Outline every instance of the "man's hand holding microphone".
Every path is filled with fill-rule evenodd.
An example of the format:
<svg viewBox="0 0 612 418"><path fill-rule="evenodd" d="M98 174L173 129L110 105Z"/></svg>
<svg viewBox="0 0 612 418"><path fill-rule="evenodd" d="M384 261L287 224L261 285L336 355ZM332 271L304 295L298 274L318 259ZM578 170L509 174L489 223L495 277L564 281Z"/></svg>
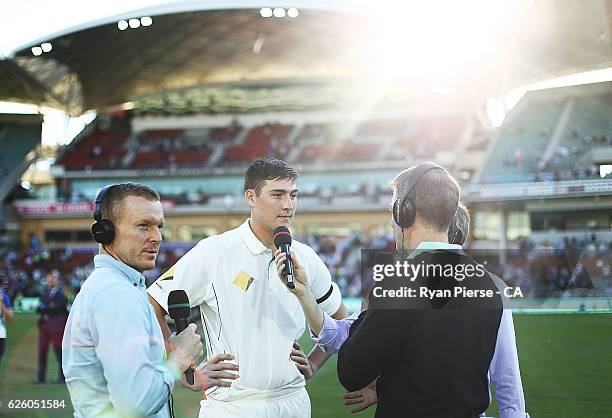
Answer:
<svg viewBox="0 0 612 418"><path fill-rule="evenodd" d="M309 326L316 335L320 333L323 326L324 319L324 315L322 311L319 307L309 285L308 277L306 272L297 259L290 251L291 240L291 236L287 228L283 226L278 226L274 232L274 244L277 249L274 253L278 275L281 281L298 299L301 305ZM295 342L291 352L290 358L295 362L298 369L304 376L307 379L311 378L318 367L311 363L308 357L306 356L297 342ZM288 263L288 254L290 258Z"/></svg>
<svg viewBox="0 0 612 418"><path fill-rule="evenodd" d="M188 370L196 364L202 354L203 345L199 336L196 332L197 327L193 323L188 325L185 329L178 334L174 333L169 337L168 342L170 350L167 361L175 370L177 372L182 374Z"/></svg>
<svg viewBox="0 0 612 418"><path fill-rule="evenodd" d="M186 379L190 384L194 384L193 371L192 367L196 365L203 352L203 346L200 338L196 331L197 328L195 324L189 323L190 307L188 298L186 294L183 290L173 290L168 297L168 311L171 318L175 321L177 331L168 338L169 352L167 362L170 366L175 368L175 371L184 375Z"/></svg>
<svg viewBox="0 0 612 418"><path fill-rule="evenodd" d="M235 359L233 355L227 354L217 355L207 362L202 362L198 367L194 368L203 353L200 336L196 332L196 324L189 323L190 305L186 293L182 290L175 290L170 293L168 300L168 311L170 316L175 322L178 334L174 333L170 336L168 341L172 350L167 361L173 361L179 366L178 370L185 373L181 380L182 385L193 391L202 391L214 386L227 387L231 386L231 380L238 378L237 374L229 373L225 370L238 371L238 365L224 362Z"/></svg>
<svg viewBox="0 0 612 418"><path fill-rule="evenodd" d="M324 315L319 307L311 290L306 272L299 263L295 255L290 252L291 237L287 229L281 226L274 230L274 243L277 249L274 253L278 275L282 282L299 300L310 328L315 335L319 335L323 327ZM348 392L343 396L344 405L355 405L350 413L356 413L364 410L377 402L376 389L376 380L366 387L358 391ZM296 342L292 350L291 358L305 377L309 379L316 371L309 361L307 357ZM362 311L367 309L368 302L366 298L362 304ZM291 262L291 266L287 266L287 252L289 252ZM288 273L292 276L288 279Z"/></svg>
<svg viewBox="0 0 612 418"><path fill-rule="evenodd" d="M298 298L306 317L308 324L313 332L318 335L323 327L324 317L323 313L319 307L313 294L310 288L306 271L299 263L295 255L291 254L290 248L291 242L291 236L287 228L283 226L279 226L274 231L274 244L277 249L274 254L276 263L277 271L280 279L287 288Z"/></svg>

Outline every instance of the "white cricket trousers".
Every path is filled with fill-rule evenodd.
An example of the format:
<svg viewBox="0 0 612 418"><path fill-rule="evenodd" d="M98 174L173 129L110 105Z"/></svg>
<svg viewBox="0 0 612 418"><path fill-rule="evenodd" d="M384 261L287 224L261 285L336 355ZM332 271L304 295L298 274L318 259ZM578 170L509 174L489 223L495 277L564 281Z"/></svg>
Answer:
<svg viewBox="0 0 612 418"><path fill-rule="evenodd" d="M294 392L280 397L270 397L250 396L245 398L232 401L219 401L211 398L200 401L200 409L198 418L311 418L311 408L309 396L305 388L302 388Z"/></svg>

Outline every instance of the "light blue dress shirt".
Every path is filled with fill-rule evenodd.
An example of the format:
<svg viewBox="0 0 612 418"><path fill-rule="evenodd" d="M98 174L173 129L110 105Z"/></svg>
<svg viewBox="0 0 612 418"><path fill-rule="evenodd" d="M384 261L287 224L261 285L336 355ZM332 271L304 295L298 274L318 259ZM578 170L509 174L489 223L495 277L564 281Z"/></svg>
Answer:
<svg viewBox="0 0 612 418"><path fill-rule="evenodd" d="M524 418L529 416L525 411L525 403L520 372L511 309L504 309L498 331L494 355L489 370L489 379L493 384L501 418ZM325 313L323 327L318 337L311 332L311 337L321 348L325 352L329 354L336 354L344 342L348 338L350 327L359 316L359 312L355 312L350 316L341 320L335 320ZM443 249L463 251L461 246L453 244L433 242L423 242L408 258L412 258L418 252Z"/></svg>
<svg viewBox="0 0 612 418"><path fill-rule="evenodd" d="M62 365L74 409L74 416L79 418L102 417L146 417L165 418L170 417L169 399L176 381L176 371L171 371L164 363L164 343L163 336L154 311L148 301L144 278L141 273L107 255L97 255L94 259L95 269L87 279L72 305L62 343L63 354Z"/></svg>

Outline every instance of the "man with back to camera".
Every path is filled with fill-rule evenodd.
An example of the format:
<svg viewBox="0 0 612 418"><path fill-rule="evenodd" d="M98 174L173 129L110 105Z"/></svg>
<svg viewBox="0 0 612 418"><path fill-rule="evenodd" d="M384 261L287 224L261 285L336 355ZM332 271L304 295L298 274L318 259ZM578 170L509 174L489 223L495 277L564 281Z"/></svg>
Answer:
<svg viewBox="0 0 612 418"><path fill-rule="evenodd" d="M490 402L488 373L496 388L501 418L526 417L511 311L502 308L501 296L486 302L465 300L453 307L454 300L436 299L417 308L387 309L378 302L378 308L370 308L352 325L348 339L341 345L338 360L338 373L340 381L349 391L356 391L378 377L377 391L378 399L376 417L475 417L484 413ZM408 257L414 263L424 260L456 260L461 253L461 246L448 244L448 229L457 210L459 195L459 185L443 168L432 163L425 163L401 172L391 183L394 190L392 218L397 251L401 254L415 249ZM479 283L464 281L465 285L495 290L500 288L500 283L486 273ZM461 263L473 263L468 257L460 256ZM436 283L433 279L429 282L417 277L419 283ZM437 282L441 288L449 284ZM371 304L377 299L371 297Z"/></svg>
<svg viewBox="0 0 612 418"><path fill-rule="evenodd" d="M357 318L359 314L368 308L368 298L362 300L361 312L357 311L345 319L335 320L319 309L310 290L307 277L303 272L296 257L292 255L296 280L296 287L292 291L297 297L303 310L310 329L311 338L327 355L321 358L322 365L328 357L338 352L341 346L348 337L350 327ZM344 393L343 398L345 405L355 405L350 413L356 413L364 410L377 402L375 381L363 388L355 391ZM459 202L455 223L450 225L447 234L449 243L465 246L469 232L469 212L463 203ZM277 249L275 253L278 274L281 281L286 254Z"/></svg>
<svg viewBox="0 0 612 418"><path fill-rule="evenodd" d="M94 258L95 269L85 281L72 306L63 338L63 367L74 410L74 417L147 417L166 418L171 417L171 393L179 376L189 367L195 364L202 350L202 344L193 324L176 336L171 336L170 341L175 348L164 362L164 339L153 309L148 302L143 271L154 268L162 239L161 230L164 224L163 210L157 192L141 184L128 183L108 186L101 190L95 202L94 224L91 229L95 239L100 245L99 255Z"/></svg>
<svg viewBox="0 0 612 418"><path fill-rule="evenodd" d="M204 363L197 368L200 383L193 390L206 390L207 398L201 402L199 418L257 418L261 417L300 418L310 417L310 401L305 388L305 379L311 376L313 371L309 362L294 343L304 333L305 319L298 301L278 279L273 258L273 230L279 226L289 227L295 213L298 190L296 186L297 173L282 160L270 159L252 161L245 174L245 198L250 210L250 218L237 228L202 240L149 288L150 299L156 310L162 329L166 328L165 319L167 294L173 289L185 289L192 306L200 305L203 327L206 334L208 363ZM319 307L335 319L347 316L337 285L333 284L327 267L310 247L294 240L291 248L299 257L310 278L311 288ZM323 353L317 349L310 353L309 358Z"/></svg>
<svg viewBox="0 0 612 418"><path fill-rule="evenodd" d="M300 301L313 332L321 331L316 340L328 352L340 351L338 366L340 380L348 390L355 391L345 395L345 403L362 403L357 409L362 410L377 400L367 390L356 391L380 376L381 384L377 389L380 401L376 416L422 416L433 417L476 416L487 408L489 401L487 367L495 388L501 417L526 417L511 311L496 312L491 309L484 324L471 325L469 314L454 310L447 319L412 311L368 310L351 330L352 337L344 344L352 318L338 321L329 319L313 305L308 289L308 278L301 271L298 261L294 258L294 272L296 276L296 294L300 294ZM440 167L431 163L421 165L417 172L412 168L400 174L392 184L396 192L394 198L394 229L398 251L402 253L408 248L418 248L410 257L433 250L459 251L461 247L447 244L458 233L451 231L449 224L455 223L463 236L467 237L467 229L460 226L469 222L469 213L458 205L458 184ZM445 359L458 359L467 363L468 375L478 370L480 379L473 385L476 393L472 393L469 381L462 381L463 376L451 367L444 368L419 368L437 361L444 366ZM477 339L471 338L466 346L457 349L460 355L444 352L445 347L455 348L456 342L470 336L471 327L488 335L488 345L479 348ZM406 203L408 196L411 205L416 206L415 219L408 222L397 214L398 205ZM423 325L432 323L461 338L444 341L445 335L437 336L434 327ZM419 215L419 207L427 209L427 214L448 218L435 228L430 216ZM411 337L402 334L402 327L412 324L416 336L423 334L425 338ZM282 269L284 255L277 251L277 268ZM428 382L436 387L410 388L421 382ZM438 196L428 195L420 199L426 190L439 190ZM424 348L429 348L433 358L422 358ZM386 364L387 359L401 357L400 363ZM466 411L470 404L481 403L473 411ZM455 383L455 389L467 386L467 391L452 390ZM409 351L407 356L400 351L402 346ZM452 215L456 212L458 219L451 222ZM422 400L415 397L415 393L424 395ZM436 342L432 347L427 347L427 342ZM421 175L431 171L420 181ZM447 197L446 202L440 201L441 197ZM471 355L471 349L480 355ZM304 289L300 289L300 284L305 284ZM503 283L496 283L498 289ZM502 317L497 321L495 315Z"/></svg>

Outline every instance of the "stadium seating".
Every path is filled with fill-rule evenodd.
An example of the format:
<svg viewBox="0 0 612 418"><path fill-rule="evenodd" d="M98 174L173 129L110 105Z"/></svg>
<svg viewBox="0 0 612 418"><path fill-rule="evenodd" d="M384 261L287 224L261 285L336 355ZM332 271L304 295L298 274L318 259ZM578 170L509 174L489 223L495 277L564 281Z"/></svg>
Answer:
<svg viewBox="0 0 612 418"><path fill-rule="evenodd" d="M160 168L165 165L164 160L161 155L159 151L142 151L137 153L132 161L130 167L140 169L151 168Z"/></svg>
<svg viewBox="0 0 612 418"><path fill-rule="evenodd" d="M489 183L497 183L535 180L538 170L538 164L549 143L551 133L556 124L562 108L563 102L552 100L545 101L535 101L527 105L513 120L502 126L489 159L483 173L483 181Z"/></svg>
<svg viewBox="0 0 612 418"><path fill-rule="evenodd" d="M305 124L301 129L297 137L297 142L301 142L307 140L311 140L324 139L329 136L329 124L322 123L320 124Z"/></svg>
<svg viewBox="0 0 612 418"><path fill-rule="evenodd" d="M380 143L366 142L341 141L341 142L307 145L303 147L301 153L299 154L298 161L303 162L309 162L320 161L325 162L368 161L376 159L378 153L381 147Z"/></svg>
<svg viewBox="0 0 612 418"><path fill-rule="evenodd" d="M216 166L243 164L258 157L272 156L285 159L292 163L324 163L405 160L409 157L436 159L436 152L452 150L465 127L465 118L457 116L441 116L407 121L400 119L388 120L378 119L365 121L353 127L338 122L322 123L308 123L300 127L286 124L265 124L245 129L236 122L223 127L192 129L153 129L134 134L104 130L98 130L77 140L57 161L69 171L112 169L134 169L138 170L196 168L212 165Z"/></svg>
<svg viewBox="0 0 612 418"><path fill-rule="evenodd" d="M224 143L231 142L236 136L242 128L237 124L233 124L229 126L215 128L211 129L208 135L208 140L212 142L219 143Z"/></svg>
<svg viewBox="0 0 612 418"><path fill-rule="evenodd" d="M121 132L110 130L96 130L91 134L81 139L69 147L61 156L58 161L58 164L63 165L67 171L75 170L77 171L88 170L116 169L121 167L121 162L126 153L125 142L128 136L128 132Z"/></svg>
<svg viewBox="0 0 612 418"><path fill-rule="evenodd" d="M597 165L592 164L588 154L593 149L612 146L612 94L574 97L561 101L550 100L529 102L513 120L502 126L487 164L483 171L482 181L488 183L577 180L600 178ZM558 144L549 144L562 110L569 100L573 102L569 116L560 135ZM549 145L555 147L547 160L543 158Z"/></svg>
<svg viewBox="0 0 612 418"><path fill-rule="evenodd" d="M548 166L560 172L562 177L570 177L573 171L574 177L578 177L577 164L586 153L595 146L612 146L612 95L606 95L576 98L571 116L563 133L559 144Z"/></svg>
<svg viewBox="0 0 612 418"><path fill-rule="evenodd" d="M230 146L226 148L222 161L226 163L237 163L250 161L258 157L262 157L276 155L276 148L280 142L285 140L293 127L292 125L266 125L254 127L250 130L244 140L243 144Z"/></svg>

